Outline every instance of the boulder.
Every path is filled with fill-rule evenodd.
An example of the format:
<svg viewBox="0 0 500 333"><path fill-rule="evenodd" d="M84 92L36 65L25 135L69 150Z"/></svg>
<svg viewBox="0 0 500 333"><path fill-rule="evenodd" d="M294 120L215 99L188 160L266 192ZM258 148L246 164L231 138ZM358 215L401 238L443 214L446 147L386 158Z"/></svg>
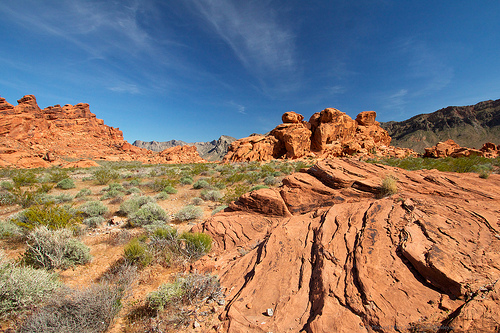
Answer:
<svg viewBox="0 0 500 333"><path fill-rule="evenodd" d="M296 112L291 111L289 112L285 112L282 116L282 122L286 124L287 123L299 123L303 121L304 117Z"/></svg>

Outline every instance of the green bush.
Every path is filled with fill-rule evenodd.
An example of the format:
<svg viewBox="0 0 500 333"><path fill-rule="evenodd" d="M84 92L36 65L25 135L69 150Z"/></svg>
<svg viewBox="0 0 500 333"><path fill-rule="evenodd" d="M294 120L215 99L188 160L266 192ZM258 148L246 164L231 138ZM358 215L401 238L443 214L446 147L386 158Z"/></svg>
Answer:
<svg viewBox="0 0 500 333"><path fill-rule="evenodd" d="M101 216L105 214L109 211L108 207L100 201L89 201L79 206L78 209L80 211L88 217L92 217Z"/></svg>
<svg viewBox="0 0 500 333"><path fill-rule="evenodd" d="M132 188L127 189L127 194L140 194L142 192L139 188L135 187L130 187Z"/></svg>
<svg viewBox="0 0 500 333"><path fill-rule="evenodd" d="M32 314L19 329L19 333L60 332L100 332L106 332L121 307L121 299L123 295L123 288L112 284L104 283L102 284L94 284L89 287L82 290L63 289L54 295L49 302L40 309Z"/></svg>
<svg viewBox="0 0 500 333"><path fill-rule="evenodd" d="M117 191L122 192L126 192L125 188L120 184L118 183L111 183L106 187L102 189L102 192Z"/></svg>
<svg viewBox="0 0 500 333"><path fill-rule="evenodd" d="M156 180L148 185L151 189L155 192L165 191L165 189L169 188L169 190L173 189L177 182L176 180L170 179L156 179ZM176 191L172 193L171 194L178 192Z"/></svg>
<svg viewBox="0 0 500 333"><path fill-rule="evenodd" d="M31 185L36 183L38 182L37 175L31 170L18 170L14 176L13 175L12 179L14 183L14 187L18 187Z"/></svg>
<svg viewBox="0 0 500 333"><path fill-rule="evenodd" d="M8 191L13 189L14 187L14 186L13 182L7 181L4 181L0 182L0 187L3 189Z"/></svg>
<svg viewBox="0 0 500 333"><path fill-rule="evenodd" d="M21 311L31 308L37 305L49 297L60 285L57 279L57 274L51 273L41 269L37 269L30 267L19 267L6 261L2 253L1 255L0 262L0 317L4 317L11 314L19 315Z"/></svg>
<svg viewBox="0 0 500 333"><path fill-rule="evenodd" d="M13 205L17 203L17 199L16 199L15 195L9 192L1 191L0 194L0 206L4 206Z"/></svg>
<svg viewBox="0 0 500 333"><path fill-rule="evenodd" d="M194 181L192 177L190 176L185 176L180 179L180 183L183 185L189 185L193 184Z"/></svg>
<svg viewBox="0 0 500 333"><path fill-rule="evenodd" d="M268 176L264 178L264 184L269 186L273 186L277 184L278 180L277 181L276 177L272 176Z"/></svg>
<svg viewBox="0 0 500 333"><path fill-rule="evenodd" d="M127 261L131 264L136 264L140 265L144 267L148 265L152 260L152 256L148 251L146 245L140 242L138 238L133 238L124 248L124 256Z"/></svg>
<svg viewBox="0 0 500 333"><path fill-rule="evenodd" d="M91 190L87 188L85 188L81 189L76 195L75 198L78 198L87 196L92 195L92 191Z"/></svg>
<svg viewBox="0 0 500 333"><path fill-rule="evenodd" d="M48 175L48 181L56 184L65 179L69 178L68 172L66 169L62 169L57 168L50 170L50 171Z"/></svg>
<svg viewBox="0 0 500 333"><path fill-rule="evenodd" d="M191 205L188 205L183 208L178 212L177 212L175 216L176 220L181 221L185 221L200 218L203 216L203 210L199 207Z"/></svg>
<svg viewBox="0 0 500 333"><path fill-rule="evenodd" d="M84 224L91 228L95 228L101 225L106 220L104 217L100 216L93 216L91 217L86 218L83 220L83 224Z"/></svg>
<svg viewBox="0 0 500 333"><path fill-rule="evenodd" d="M66 189L76 188L74 181L71 179L69 177L58 182L56 186L58 188L67 190Z"/></svg>
<svg viewBox="0 0 500 333"><path fill-rule="evenodd" d="M255 185L257 186L253 186L250 190L251 191L253 191L261 189L268 189L269 187L265 185Z"/></svg>
<svg viewBox="0 0 500 333"><path fill-rule="evenodd" d="M44 204L42 205L38 205L32 206L21 212L13 221L14 223L23 228L29 230L39 226L46 226L51 229L65 228L78 223L81 223L82 218L69 208L64 206L58 206L51 204Z"/></svg>
<svg viewBox="0 0 500 333"><path fill-rule="evenodd" d="M207 188L207 189L211 187L207 180L203 179L201 179L197 181L193 184L193 188L196 189L198 189Z"/></svg>
<svg viewBox="0 0 500 333"><path fill-rule="evenodd" d="M165 187L162 192L164 192L168 194L175 194L177 193L177 189L176 189L172 186L168 185L170 186Z"/></svg>
<svg viewBox="0 0 500 333"><path fill-rule="evenodd" d="M150 309L160 311L164 309L166 305L172 302L180 302L185 291L183 288L183 284L181 280L177 280L171 283L162 284L157 290L152 292L147 296L146 301L147 305Z"/></svg>
<svg viewBox="0 0 500 333"><path fill-rule="evenodd" d="M162 191L161 193L160 191L157 195L156 194L154 198L158 201L159 200L165 200L169 199L170 195L166 192Z"/></svg>
<svg viewBox="0 0 500 333"><path fill-rule="evenodd" d="M130 225L135 226L141 226L154 223L158 221L167 222L169 221L169 217L164 209L154 202L150 202L141 206L139 210L134 213L130 214L129 221Z"/></svg>
<svg viewBox="0 0 500 333"><path fill-rule="evenodd" d="M19 237L23 235L22 230L19 226L10 220L0 220L0 238L4 238Z"/></svg>
<svg viewBox="0 0 500 333"><path fill-rule="evenodd" d="M196 206L199 206L203 204L204 202L204 200L202 198L198 197L194 197L193 199L192 197L191 203Z"/></svg>
<svg viewBox="0 0 500 333"><path fill-rule="evenodd" d="M207 253L211 250L212 243L212 239L210 235L202 233L195 233L185 232L180 235L180 239L184 240L185 246L186 256L190 259L197 259L201 257Z"/></svg>
<svg viewBox="0 0 500 333"><path fill-rule="evenodd" d="M205 200L212 201L218 201L222 199L223 195L217 190L203 190L200 194L201 198Z"/></svg>
<svg viewBox="0 0 500 333"><path fill-rule="evenodd" d="M211 215L213 215L217 214L217 213L222 211L228 207L227 205L221 205L217 207L212 211Z"/></svg>
<svg viewBox="0 0 500 333"><path fill-rule="evenodd" d="M120 205L120 212L121 212L128 216L129 215L136 212L144 205L148 203L156 201L152 197L148 196L138 196L134 195Z"/></svg>
<svg viewBox="0 0 500 333"><path fill-rule="evenodd" d="M101 201L104 200L115 198L123 197L124 195L124 193L118 190L114 189L113 189L106 192L105 193L100 199Z"/></svg>
<svg viewBox="0 0 500 333"><path fill-rule="evenodd" d="M57 268L66 268L90 262L91 258L90 253L90 249L85 245L72 237L72 231L68 229L51 230L44 226L38 227L28 234L27 247L22 260L27 264L33 267L38 268L52 269Z"/></svg>
<svg viewBox="0 0 500 333"><path fill-rule="evenodd" d="M248 185L238 184L230 188L229 188L223 198L223 201L227 203L231 202L236 200L244 194L250 191L250 187Z"/></svg>
<svg viewBox="0 0 500 333"><path fill-rule="evenodd" d="M119 174L116 170L108 169L110 168L101 167L93 172L93 177L99 185L103 185L107 184L112 180L117 179L119 178Z"/></svg>

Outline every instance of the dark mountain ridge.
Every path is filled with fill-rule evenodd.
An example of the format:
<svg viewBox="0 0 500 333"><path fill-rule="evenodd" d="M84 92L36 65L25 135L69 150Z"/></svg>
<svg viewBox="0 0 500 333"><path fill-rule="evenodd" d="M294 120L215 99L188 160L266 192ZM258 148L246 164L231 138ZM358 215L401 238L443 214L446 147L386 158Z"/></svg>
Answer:
<svg viewBox="0 0 500 333"><path fill-rule="evenodd" d="M400 122L393 121L381 123L382 128L386 129L392 138L391 144L395 146L410 148L422 153L424 148L434 146L437 142L452 139L461 146L479 149L486 142L500 143L500 99L480 102L474 105L464 106L449 106L428 114L421 114Z"/></svg>

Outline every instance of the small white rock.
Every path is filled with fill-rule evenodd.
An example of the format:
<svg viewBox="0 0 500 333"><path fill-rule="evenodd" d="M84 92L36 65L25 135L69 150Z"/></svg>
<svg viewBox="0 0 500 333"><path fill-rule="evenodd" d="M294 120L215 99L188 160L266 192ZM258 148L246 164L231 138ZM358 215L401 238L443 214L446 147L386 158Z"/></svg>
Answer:
<svg viewBox="0 0 500 333"><path fill-rule="evenodd" d="M266 311L266 315L270 317L272 317L274 314L274 312L272 308L268 308Z"/></svg>

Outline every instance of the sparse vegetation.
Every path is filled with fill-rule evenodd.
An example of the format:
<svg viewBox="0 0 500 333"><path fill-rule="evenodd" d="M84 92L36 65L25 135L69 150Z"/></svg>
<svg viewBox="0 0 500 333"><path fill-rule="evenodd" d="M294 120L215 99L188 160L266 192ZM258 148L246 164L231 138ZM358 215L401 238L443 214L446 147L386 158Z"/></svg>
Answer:
<svg viewBox="0 0 500 333"><path fill-rule="evenodd" d="M387 175L387 176L383 178L382 183L380 187L380 196L387 196L395 194L398 192L397 183L397 178L391 175Z"/></svg>
<svg viewBox="0 0 500 333"><path fill-rule="evenodd" d="M24 229L29 231L39 226L45 226L53 230L62 228L66 228L78 223L81 223L82 219L76 212L65 206L59 206L52 204L44 204L42 205L38 205L32 206L18 214L12 221Z"/></svg>
<svg viewBox="0 0 500 333"><path fill-rule="evenodd" d="M109 209L108 208L107 206L100 201L88 201L78 207L78 210L82 212L86 217L94 217L101 216L107 213Z"/></svg>
<svg viewBox="0 0 500 333"><path fill-rule="evenodd" d="M164 209L154 202L150 202L143 205L134 213L130 214L129 219L129 224L132 226L141 226L154 223L158 221L163 222L169 222L169 217Z"/></svg>
<svg viewBox="0 0 500 333"><path fill-rule="evenodd" d="M185 221L200 218L203 216L203 210L199 207L198 206L188 205L183 208L178 212L177 212L175 216L176 220L181 221Z"/></svg>
<svg viewBox="0 0 500 333"><path fill-rule="evenodd" d="M73 180L69 178L64 178L66 179L63 179L57 183L56 187L62 189L66 190L69 189L74 188L76 187L74 182Z"/></svg>
<svg viewBox="0 0 500 333"><path fill-rule="evenodd" d="M112 180L114 180L119 178L119 173L115 170L108 168L104 167L100 167L102 168L99 168L93 172L93 179L98 183L96 184L103 185L107 184Z"/></svg>

